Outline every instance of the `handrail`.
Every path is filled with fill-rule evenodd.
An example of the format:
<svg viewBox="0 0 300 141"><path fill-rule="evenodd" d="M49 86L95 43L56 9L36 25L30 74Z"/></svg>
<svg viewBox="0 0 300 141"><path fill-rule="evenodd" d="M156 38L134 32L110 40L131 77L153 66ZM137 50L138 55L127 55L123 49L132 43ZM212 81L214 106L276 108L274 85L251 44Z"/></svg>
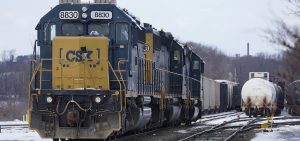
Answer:
<svg viewBox="0 0 300 141"><path fill-rule="evenodd" d="M124 86L124 95L125 93L124 101L125 105L124 103L124 109L125 111L127 107L126 106L126 101L127 103L126 99L127 89L125 82L123 78L122 72L119 71L120 77L122 82ZM121 62L126 62L129 60L119 60L118 63L118 70L120 70L120 66Z"/></svg>
<svg viewBox="0 0 300 141"><path fill-rule="evenodd" d="M122 121L121 117L123 117L121 114L122 110L123 112L123 107L122 92L122 85L111 64L109 61L107 61L109 65L109 66L117 80L119 84L120 90L119 89L120 103L120 110L118 111L119 115L119 128L118 129L114 129L118 131L119 130L121 130L122 126L121 128ZM126 97L125 98L126 100ZM125 104L126 106L126 103Z"/></svg>
<svg viewBox="0 0 300 141"><path fill-rule="evenodd" d="M54 70L50 69L44 69L42 65L43 65L43 62L47 61L60 60L60 62L61 62L66 59L64 59L58 58L60 59L45 58L43 59L39 59L39 67L35 68L38 70L34 70L35 72L33 73L31 81L36 77L38 71L39 73L40 71L39 85L40 83L39 89L40 89L44 88L42 87L43 83L42 84L43 78L43 74L44 76L43 72L51 72ZM63 74L63 69L59 69L61 70L60 75L62 75L57 77L62 79L59 80L61 81L60 84L62 87L63 83L63 78L70 78L74 79L79 78L84 78L86 81L86 78L92 78L95 83L95 79L103 79L103 77L88 77L85 75L82 77L64 77ZM63 68L62 63L59 64L62 65L59 67ZM73 83L73 86L75 86L75 83ZM59 88L62 89L62 88L63 87Z"/></svg>
<svg viewBox="0 0 300 141"><path fill-rule="evenodd" d="M34 69L34 71L31 79L29 83L28 94L28 110L27 114L28 114L30 120L30 118L31 115L29 111L31 107L31 97L32 83L34 79L35 78L40 66L41 62L40 60L39 63ZM34 60L35 64L37 60ZM31 121L27 121L29 122Z"/></svg>
<svg viewBox="0 0 300 141"><path fill-rule="evenodd" d="M122 101L122 96L121 98L122 94L122 85L117 75L112 66L110 62L108 61L109 66L117 80L119 84L119 88L120 86L119 91L120 98L121 100L119 101ZM122 107L121 108L120 112L121 110L122 112ZM122 102L121 105L122 106Z"/></svg>

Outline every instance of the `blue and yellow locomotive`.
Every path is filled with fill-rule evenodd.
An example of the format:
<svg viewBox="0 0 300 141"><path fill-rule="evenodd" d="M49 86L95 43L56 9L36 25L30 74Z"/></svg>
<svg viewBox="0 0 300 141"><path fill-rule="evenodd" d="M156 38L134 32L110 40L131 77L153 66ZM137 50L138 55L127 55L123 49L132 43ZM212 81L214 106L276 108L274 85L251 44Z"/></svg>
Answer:
<svg viewBox="0 0 300 141"><path fill-rule="evenodd" d="M201 117L201 107L202 103L201 96L202 87L201 83L204 66L203 60L192 51L189 47L180 45L174 38L171 33L156 30L149 24L143 24L126 10L118 8L115 4L103 3L71 3L61 3L41 18L36 28L38 37L34 51L34 60L32 64L32 78L30 82L29 109L29 125L43 137L57 139L106 139L112 136L118 136L130 131L139 131L164 126L184 123L189 124Z"/></svg>

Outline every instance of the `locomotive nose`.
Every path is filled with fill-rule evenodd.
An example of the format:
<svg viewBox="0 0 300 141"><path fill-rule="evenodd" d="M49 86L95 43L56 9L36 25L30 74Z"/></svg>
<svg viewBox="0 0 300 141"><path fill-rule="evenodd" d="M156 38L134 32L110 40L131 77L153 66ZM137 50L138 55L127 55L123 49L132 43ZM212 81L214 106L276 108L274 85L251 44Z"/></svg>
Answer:
<svg viewBox="0 0 300 141"><path fill-rule="evenodd" d="M90 89L109 90L108 65L108 57L109 39L105 37L55 37L53 41L53 57L52 72L53 70L52 87L55 89Z"/></svg>

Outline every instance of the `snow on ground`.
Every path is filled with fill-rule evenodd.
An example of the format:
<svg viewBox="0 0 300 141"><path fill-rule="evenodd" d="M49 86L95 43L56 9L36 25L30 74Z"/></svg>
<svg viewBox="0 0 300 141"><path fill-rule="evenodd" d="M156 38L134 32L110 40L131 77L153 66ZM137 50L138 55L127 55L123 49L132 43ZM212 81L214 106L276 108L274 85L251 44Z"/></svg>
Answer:
<svg viewBox="0 0 300 141"><path fill-rule="evenodd" d="M279 123L292 122L300 122L300 119L277 119L279 120L274 119L274 121L273 119L274 123ZM263 124L268 122L266 121L262 121L260 122L255 123L257 124ZM271 122L271 121L270 120L270 122Z"/></svg>
<svg viewBox="0 0 300 141"><path fill-rule="evenodd" d="M276 128L273 129L273 132L263 132L263 130L262 129L258 129L256 135L251 141L299 141L300 139L300 125L294 126L287 125L285 126L284 126ZM268 130L270 130L269 128Z"/></svg>
<svg viewBox="0 0 300 141"><path fill-rule="evenodd" d="M233 114L236 112L222 112L224 113L211 114L202 116L202 118L208 118L216 116L221 116L225 114Z"/></svg>
<svg viewBox="0 0 300 141"><path fill-rule="evenodd" d="M2 121L1 120L0 125L9 125L20 124L24 124L24 125L28 123L25 121L16 120L14 121Z"/></svg>
<svg viewBox="0 0 300 141"><path fill-rule="evenodd" d="M233 116L234 115L228 115L228 116L223 118L210 121L207 121L206 124L211 125L216 125L221 124L225 122L240 118L243 118L248 117L244 114L241 114L237 113L237 114Z"/></svg>
<svg viewBox="0 0 300 141"><path fill-rule="evenodd" d="M0 135L0 141L53 141L49 139L41 139L37 132L27 129L29 128L19 127L2 127L2 129ZM23 124L27 124L27 122L16 120L14 121L10 121L0 122L0 125L8 125Z"/></svg>

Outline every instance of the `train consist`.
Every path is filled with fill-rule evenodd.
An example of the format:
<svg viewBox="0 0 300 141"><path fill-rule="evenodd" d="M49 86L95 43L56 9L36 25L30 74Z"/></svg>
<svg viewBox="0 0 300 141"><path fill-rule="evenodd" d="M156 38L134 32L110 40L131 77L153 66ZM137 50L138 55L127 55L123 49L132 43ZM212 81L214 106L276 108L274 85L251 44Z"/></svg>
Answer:
<svg viewBox="0 0 300 141"><path fill-rule="evenodd" d="M189 124L201 117L202 106L201 91L202 87L201 83L204 66L203 60L187 46L183 46L175 40L171 33L154 29L151 24L144 24L126 10L121 9L109 1L105 3L97 0L93 3L81 3L76 0L61 0L61 4L58 5L41 18L36 28L38 36L34 50L35 60L32 64L32 78L30 84L29 107L29 126L45 138L62 139L106 139L113 136L121 135L127 132L135 132L167 125L174 125L184 123Z"/></svg>
<svg viewBox="0 0 300 141"><path fill-rule="evenodd" d="M269 81L269 73L267 72L250 72L249 79L244 85L242 89L241 96L242 94L242 109L245 113L251 117L252 115L256 117L258 115L264 116L279 115L284 107L284 94L282 88L276 84Z"/></svg>
<svg viewBox="0 0 300 141"><path fill-rule="evenodd" d="M206 77L203 77L203 88L204 86L203 93L203 108L202 106L203 111L201 111L205 114L210 113L223 112L231 110L240 110L241 100L241 89L239 84L237 83L226 80L213 80Z"/></svg>

